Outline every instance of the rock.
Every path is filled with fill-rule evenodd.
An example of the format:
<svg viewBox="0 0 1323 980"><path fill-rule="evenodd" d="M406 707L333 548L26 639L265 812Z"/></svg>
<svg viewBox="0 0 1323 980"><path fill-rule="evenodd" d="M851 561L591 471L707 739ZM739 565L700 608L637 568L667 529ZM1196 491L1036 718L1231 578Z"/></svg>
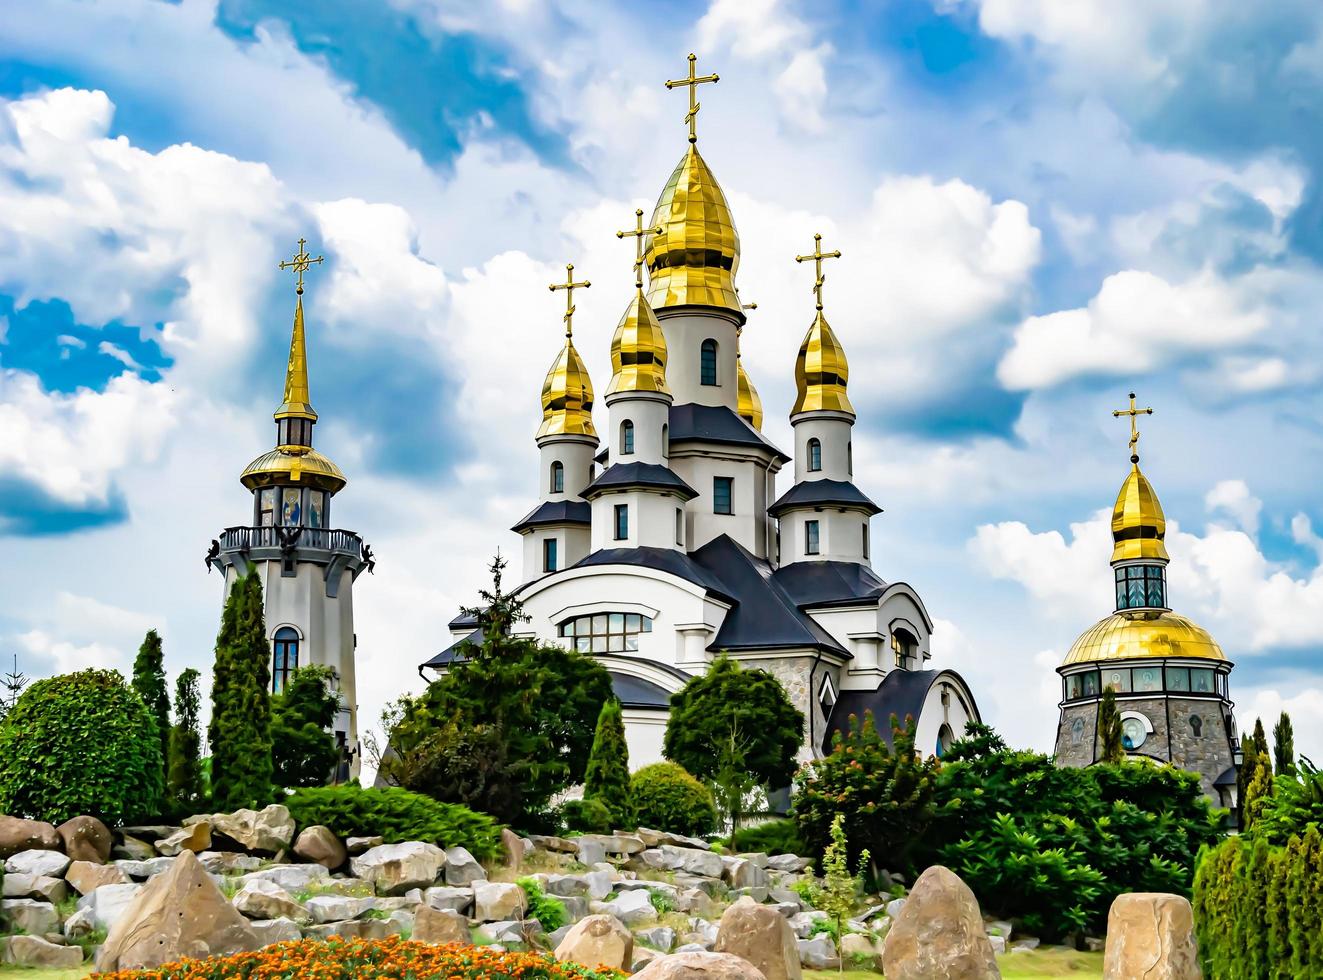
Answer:
<svg viewBox="0 0 1323 980"><path fill-rule="evenodd" d="M545 876L543 887L545 893L559 897L578 896L585 897L589 895L590 889L589 883L584 876L570 875L558 875L554 874Z"/></svg>
<svg viewBox="0 0 1323 980"><path fill-rule="evenodd" d="M302 931L297 923L287 918L274 918L269 920L251 921L248 926L257 937L262 946L268 946L280 942L299 941L302 937Z"/></svg>
<svg viewBox="0 0 1323 980"><path fill-rule="evenodd" d="M348 853L346 848L329 828L319 825L314 825L306 828L299 834L293 846L294 853L305 860L322 866L333 871L343 866L348 858Z"/></svg>
<svg viewBox="0 0 1323 980"><path fill-rule="evenodd" d="M529 843L509 828L502 828L501 839L505 867L514 872L518 872L522 867Z"/></svg>
<svg viewBox="0 0 1323 980"><path fill-rule="evenodd" d="M350 920L321 925L310 926L306 931L306 936L325 939L335 936L354 939L379 940L392 935L398 935L403 929L399 923L386 920L372 919L370 920Z"/></svg>
<svg viewBox="0 0 1323 980"><path fill-rule="evenodd" d="M966 884L956 874L938 864L923 871L896 917L883 947L883 973L891 980L924 980L938 976L959 980L990 980L1000 975L976 899Z"/></svg>
<svg viewBox="0 0 1323 980"><path fill-rule="evenodd" d="M581 863L589 866L606 861L606 849L600 841L578 839L578 845L577 860Z"/></svg>
<svg viewBox="0 0 1323 980"><path fill-rule="evenodd" d="M17 853L29 850L59 850L62 843L56 828L48 823L0 815L0 860L4 860Z"/></svg>
<svg viewBox="0 0 1323 980"><path fill-rule="evenodd" d="M986 923L985 929L990 936L996 935L1008 940L1012 937L1013 925L1011 922L1004 920L993 920Z"/></svg>
<svg viewBox="0 0 1323 980"><path fill-rule="evenodd" d="M99 886L79 900L77 908L87 910L91 915L95 927L109 931L124 915L144 886L132 883L125 884L108 884Z"/></svg>
<svg viewBox="0 0 1323 980"><path fill-rule="evenodd" d="M817 910L808 910L791 916L789 923L797 938L806 939L811 936L814 923L828 918L827 913Z"/></svg>
<svg viewBox="0 0 1323 980"><path fill-rule="evenodd" d="M147 860L157 856L154 846L146 841L131 835L123 834L119 843L112 847L111 858L139 861Z"/></svg>
<svg viewBox="0 0 1323 980"><path fill-rule="evenodd" d="M587 895L590 899L599 901L605 899L612 891L614 871L589 871L581 877L588 887Z"/></svg>
<svg viewBox="0 0 1323 980"><path fill-rule="evenodd" d="M342 896L323 895L310 898L306 904L306 909L313 922L318 924L355 919L378 906L375 898L354 898Z"/></svg>
<svg viewBox="0 0 1323 980"><path fill-rule="evenodd" d="M183 957L198 958L254 950L260 947L260 941L237 909L229 903L193 853L185 850L174 859L171 869L145 885L110 932L96 959L96 970L104 972L126 969L149 969Z"/></svg>
<svg viewBox="0 0 1323 980"><path fill-rule="evenodd" d="M198 856L204 867L210 873L216 874L231 872L249 872L259 870L263 863L261 859L254 856L236 852L202 851Z"/></svg>
<svg viewBox="0 0 1323 980"><path fill-rule="evenodd" d="M636 944L634 950L632 958L633 962L631 968L633 972L637 973L650 963L657 959L668 955L663 952Z"/></svg>
<svg viewBox="0 0 1323 980"><path fill-rule="evenodd" d="M769 856L767 863L767 868L782 872L801 872L811 864L811 859L787 854Z"/></svg>
<svg viewBox="0 0 1323 980"><path fill-rule="evenodd" d="M762 975L755 966L740 957L727 953L693 951L677 953L655 959L633 976L638 980L762 980Z"/></svg>
<svg viewBox="0 0 1323 980"><path fill-rule="evenodd" d="M638 828L636 833L638 838L643 841L646 847L652 848L659 847L664 844L699 849L710 849L710 845L701 839L645 828Z"/></svg>
<svg viewBox="0 0 1323 980"><path fill-rule="evenodd" d="M28 897L56 904L64 901L68 896L68 886L64 879L43 875L19 874L8 874L3 877L3 888L0 897L7 898L21 898Z"/></svg>
<svg viewBox="0 0 1323 980"><path fill-rule="evenodd" d="M358 836L356 837L348 837L345 842L347 850L350 856L361 854L384 843L384 839L379 836Z"/></svg>
<svg viewBox="0 0 1323 980"><path fill-rule="evenodd" d="M573 856L578 854L578 844L574 841L552 836L536 835L530 835L529 839L536 848L551 852L567 854Z"/></svg>
<svg viewBox="0 0 1323 980"><path fill-rule="evenodd" d="M735 889L748 888L766 888L769 880L765 869L748 859L740 857L723 857L723 876L730 886Z"/></svg>
<svg viewBox="0 0 1323 980"><path fill-rule="evenodd" d="M177 856L183 849L198 853L206 851L212 846L211 824L207 821L203 820L181 829L166 837L156 841L155 848L161 855L171 857Z"/></svg>
<svg viewBox="0 0 1323 980"><path fill-rule="evenodd" d="M989 939L994 955L1000 955L1006 953L1006 939L1002 935L990 934Z"/></svg>
<svg viewBox="0 0 1323 980"><path fill-rule="evenodd" d="M743 897L750 897L756 903L761 904L767 901L769 896L767 887L757 886L737 889L734 894Z"/></svg>
<svg viewBox="0 0 1323 980"><path fill-rule="evenodd" d="M481 940L503 944L507 946L515 944L532 945L542 933L541 924L536 920L510 920L482 924L477 927L476 933Z"/></svg>
<svg viewBox="0 0 1323 980"><path fill-rule="evenodd" d="M803 899L795 892L789 889L773 887L769 889L769 899L781 904L789 904L794 905L797 911L803 909L804 905Z"/></svg>
<svg viewBox="0 0 1323 980"><path fill-rule="evenodd" d="M675 945L677 936L675 930L666 926L656 926L641 930L635 933L636 942L644 943L648 946L665 953L670 951Z"/></svg>
<svg viewBox="0 0 1323 980"><path fill-rule="evenodd" d="M471 941L466 918L457 911L436 909L425 905L417 909L412 937L414 941L432 944L459 943L467 943Z"/></svg>
<svg viewBox="0 0 1323 980"><path fill-rule="evenodd" d="M241 887L253 880L270 880L292 894L307 890L314 886L325 886L330 880L330 873L323 866L315 864L275 865L243 875L238 880ZM372 884L364 884L364 889L370 889Z"/></svg>
<svg viewBox="0 0 1323 980"><path fill-rule="evenodd" d="M722 857L711 851L678 847L667 844L659 847L666 868L708 878L721 879L724 868Z"/></svg>
<svg viewBox="0 0 1323 980"><path fill-rule="evenodd" d="M841 954L848 962L865 959L869 961L867 965L871 967L876 959L877 953L870 938L862 933L848 933L842 937L841 948Z"/></svg>
<svg viewBox="0 0 1323 980"><path fill-rule="evenodd" d="M1155 980L1199 980L1202 976L1198 959L1191 904L1181 896L1159 893L1128 893L1117 896L1109 910L1104 963L1104 980L1139 977Z"/></svg>
<svg viewBox="0 0 1323 980"><path fill-rule="evenodd" d="M479 881L473 884L474 908L473 918L480 922L492 922L519 919L526 909L526 896L521 887L516 884Z"/></svg>
<svg viewBox="0 0 1323 980"><path fill-rule="evenodd" d="M1091 952L1101 952L1105 950L1105 939L1097 937L1085 937L1084 941L1086 951Z"/></svg>
<svg viewBox="0 0 1323 980"><path fill-rule="evenodd" d="M65 920L62 929L64 935L67 939L76 940L89 937L96 931L97 927L92 912L91 908L79 908Z"/></svg>
<svg viewBox="0 0 1323 980"><path fill-rule="evenodd" d="M573 928L573 924L567 924L545 935L545 937L548 947L553 950L560 944Z"/></svg>
<svg viewBox="0 0 1323 980"><path fill-rule="evenodd" d="M295 823L287 808L280 804L271 804L259 811L241 809L229 814L220 814L193 816L184 821L186 827L204 821L209 823L213 834L220 835L234 842L243 849L253 852L276 854L289 848L293 840Z"/></svg>
<svg viewBox="0 0 1323 980"><path fill-rule="evenodd" d="M306 920L308 912L289 892L267 879L255 879L247 882L233 897L232 905L248 918L266 920L281 918L291 918L297 920Z"/></svg>
<svg viewBox="0 0 1323 980"><path fill-rule="evenodd" d="M474 898L473 888L432 887L423 892L423 901L427 906L440 911L454 911L460 913L464 913L473 906Z"/></svg>
<svg viewBox="0 0 1323 980"><path fill-rule="evenodd" d="M815 970L840 969L841 964L834 943L825 933L810 938L796 940L799 961L803 967Z"/></svg>
<svg viewBox="0 0 1323 980"><path fill-rule="evenodd" d="M886 913L890 918L894 920L898 919L905 905L905 898L899 898L888 902L886 905Z"/></svg>
<svg viewBox="0 0 1323 980"><path fill-rule="evenodd" d="M7 874L25 874L33 876L43 876L62 877L71 863L70 857L57 851L38 849L28 849L13 854L4 861L4 869Z"/></svg>
<svg viewBox="0 0 1323 980"><path fill-rule="evenodd" d="M656 909L652 904L649 891L641 889L621 892L614 900L603 903L604 911L629 926L654 921L657 917Z"/></svg>
<svg viewBox="0 0 1323 980"><path fill-rule="evenodd" d="M445 852L435 845L422 842L403 843L377 846L351 859L351 868L356 877L372 883L376 890L384 894L400 894L416 887L425 888L434 884L447 863Z"/></svg>
<svg viewBox="0 0 1323 980"><path fill-rule="evenodd" d="M53 969L75 970L82 966L83 952L80 947L57 944L34 935L19 935L6 939L3 962L17 966Z"/></svg>
<svg viewBox="0 0 1323 980"><path fill-rule="evenodd" d="M104 863L109 860L113 842L113 835L103 822L92 816L76 816L60 825L56 830L65 852L71 859L99 863Z"/></svg>
<svg viewBox="0 0 1323 980"><path fill-rule="evenodd" d="M466 848L458 846L445 849L445 881L448 886L464 886L480 880L486 880L487 876L483 868Z"/></svg>
<svg viewBox="0 0 1323 980"><path fill-rule="evenodd" d="M121 860L114 861L113 865L127 875L134 879L143 880L168 871L175 859L162 856L143 861Z"/></svg>
<svg viewBox="0 0 1323 980"><path fill-rule="evenodd" d="M556 947L554 955L557 960L573 962L589 968L603 967L614 970L626 970L633 966L634 938L626 926L619 920L608 914L589 915L576 924Z"/></svg>
<svg viewBox="0 0 1323 980"><path fill-rule="evenodd" d="M179 824L163 825L139 825L127 826L120 828L120 834L124 836L130 836L142 841L153 841L167 837L182 828ZM189 823L209 818L198 816L190 819L184 823Z"/></svg>
<svg viewBox="0 0 1323 980"><path fill-rule="evenodd" d="M31 935L39 935L58 932L60 928L60 916L53 904L26 898L0 899L0 922L7 926L7 931L21 931Z"/></svg>
<svg viewBox="0 0 1323 980"><path fill-rule="evenodd" d="M787 920L773 909L742 898L727 909L720 921L714 948L714 952L734 954L750 962L769 980L800 980L802 975L797 940Z"/></svg>
<svg viewBox="0 0 1323 980"><path fill-rule="evenodd" d="M83 861L73 861L65 872L65 880L81 895L87 895L102 885L111 884L127 884L130 880L128 875L115 865L94 863Z"/></svg>
<svg viewBox="0 0 1323 980"><path fill-rule="evenodd" d="M711 952L705 944L694 942L690 942L679 946L674 953Z"/></svg>
<svg viewBox="0 0 1323 980"><path fill-rule="evenodd" d="M1030 937L1017 940L1010 945L1010 952L1025 952L1037 949L1040 945L1040 940L1036 938Z"/></svg>

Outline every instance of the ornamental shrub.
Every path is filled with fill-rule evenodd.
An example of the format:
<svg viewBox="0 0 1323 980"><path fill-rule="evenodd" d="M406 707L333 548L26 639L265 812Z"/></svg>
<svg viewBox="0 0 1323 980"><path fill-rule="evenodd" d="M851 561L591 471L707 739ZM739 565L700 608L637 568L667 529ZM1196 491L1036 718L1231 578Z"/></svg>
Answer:
<svg viewBox="0 0 1323 980"><path fill-rule="evenodd" d="M133 666L131 685L157 720L163 761L169 756L170 708L161 637L154 628L147 632L136 656Z"/></svg>
<svg viewBox="0 0 1323 980"><path fill-rule="evenodd" d="M110 826L154 816L159 810L163 799L163 766L157 721L119 673L112 670L87 670L37 681L25 690L0 726L0 812L58 824L80 814L94 815Z"/></svg>
<svg viewBox="0 0 1323 980"><path fill-rule="evenodd" d="M607 810L610 821L621 827L627 827L633 819L629 790L628 750L620 702L612 696L602 707L597 723L596 731L585 774L584 793L585 800L596 800Z"/></svg>
<svg viewBox="0 0 1323 980"><path fill-rule="evenodd" d="M330 781L341 753L330 730L340 709L340 698L332 687L334 675L330 667L311 665L296 669L281 692L271 699L271 732L273 748L274 779L277 785L288 788L324 785Z"/></svg>
<svg viewBox="0 0 1323 980"><path fill-rule="evenodd" d="M488 815L475 812L461 805L444 803L400 788L364 788L353 785L299 788L283 801L299 827L325 825L340 837L378 835L387 843L414 841L431 842L443 847L464 846L479 860L493 860L501 853L500 826Z"/></svg>
<svg viewBox="0 0 1323 980"><path fill-rule="evenodd" d="M527 900L527 917L538 921L545 932L550 933L564 926L569 917L564 903L546 894L537 880L531 877L523 877L518 879L517 883L524 892Z"/></svg>
<svg viewBox="0 0 1323 980"><path fill-rule="evenodd" d="M737 852L752 853L761 852L771 855L786 854L801 856L809 853L808 847L800 837L796 823L788 819L776 819L765 823L741 828L733 834L732 849Z"/></svg>
<svg viewBox="0 0 1323 980"><path fill-rule="evenodd" d="M614 828L612 814L600 800L589 798L566 801L560 808L561 819L568 831L581 833L600 834L610 833Z"/></svg>
<svg viewBox="0 0 1323 980"><path fill-rule="evenodd" d="M196 669L187 668L177 677L175 701L176 724L172 726L167 771L168 794L174 806L193 814L202 803L205 795L201 757L201 740L199 724L200 697L198 687L200 675Z"/></svg>
<svg viewBox="0 0 1323 980"><path fill-rule="evenodd" d="M264 805L271 798L273 770L270 694L271 648L266 636L262 585L255 569L234 583L227 599L216 644L212 688L212 714L207 735L211 750L211 787L214 806L223 811Z"/></svg>
<svg viewBox="0 0 1323 980"><path fill-rule="evenodd" d="M712 792L681 766L672 762L661 762L644 767L631 775L630 792L639 824L644 827L690 836L700 836L712 833L716 826L717 816Z"/></svg>

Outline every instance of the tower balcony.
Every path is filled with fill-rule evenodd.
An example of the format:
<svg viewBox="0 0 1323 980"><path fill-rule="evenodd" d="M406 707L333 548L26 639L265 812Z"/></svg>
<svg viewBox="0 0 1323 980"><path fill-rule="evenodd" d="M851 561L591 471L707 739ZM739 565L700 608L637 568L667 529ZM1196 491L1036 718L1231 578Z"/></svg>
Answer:
<svg viewBox="0 0 1323 980"><path fill-rule="evenodd" d="M283 576L296 577L300 565L322 566L327 597L336 597L343 570L349 570L354 580L363 570L374 571L375 559L371 549L357 533L348 530L299 526L237 526L224 529L218 538L213 540L205 560L209 569L213 567L224 573L233 565L239 575L244 575L259 562L279 562Z"/></svg>

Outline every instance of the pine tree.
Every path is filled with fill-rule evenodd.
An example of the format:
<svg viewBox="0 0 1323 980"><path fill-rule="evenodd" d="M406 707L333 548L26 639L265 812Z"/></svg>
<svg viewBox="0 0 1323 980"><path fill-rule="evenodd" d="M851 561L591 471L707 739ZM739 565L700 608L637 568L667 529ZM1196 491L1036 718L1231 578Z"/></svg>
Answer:
<svg viewBox="0 0 1323 980"><path fill-rule="evenodd" d="M23 690L28 685L28 678L18 670L16 654L14 655L12 670L0 677L0 687L4 692L0 697L0 722L4 719L9 710L13 708Z"/></svg>
<svg viewBox="0 0 1323 980"><path fill-rule="evenodd" d="M1279 720L1273 729L1275 768L1277 773L1284 775L1295 771L1295 757L1293 727L1289 714L1283 710L1280 715Z"/></svg>
<svg viewBox="0 0 1323 980"><path fill-rule="evenodd" d="M633 819L630 795L630 781L628 752L621 706L618 700L614 696L604 703L600 713L585 776L584 799L597 799L608 809L616 827L629 827Z"/></svg>
<svg viewBox="0 0 1323 980"><path fill-rule="evenodd" d="M1113 690L1109 687L1104 692L1098 711L1098 727L1100 747L1099 762L1116 763L1126 760L1126 754L1122 740L1121 722Z"/></svg>
<svg viewBox="0 0 1323 980"><path fill-rule="evenodd" d="M1244 802L1246 798L1248 786L1255 770L1257 753L1252 735L1242 733L1240 746L1241 750L1241 762L1237 770L1237 804L1240 815L1240 826L1244 828Z"/></svg>
<svg viewBox="0 0 1323 980"><path fill-rule="evenodd" d="M184 809L196 808L202 801L204 793L202 778L201 760L199 673L196 669L188 668L181 672L176 682L175 705L176 722L171 731L168 771L168 785L170 798Z"/></svg>
<svg viewBox="0 0 1323 980"><path fill-rule="evenodd" d="M255 570L235 582L225 607L217 642L212 695L212 717L208 732L212 754L211 782L214 805L224 811L267 804L272 793L273 765L270 725L270 647L266 636L261 582Z"/></svg>
<svg viewBox="0 0 1323 980"><path fill-rule="evenodd" d="M1269 778L1273 775L1272 764L1272 758L1270 754L1269 745L1261 718L1256 718L1253 736L1256 756L1264 760L1268 767Z"/></svg>
<svg viewBox="0 0 1323 980"><path fill-rule="evenodd" d="M848 844L844 826L845 814L838 813L832 823L830 831L831 841L826 847L823 865L824 873L821 885L814 884L809 887L812 906L828 914L839 962L838 967L843 972L843 958L841 945L847 922L853 915L859 894L863 891L863 870L869 866L870 856L866 849L861 853L858 865L859 873L853 876L848 869Z"/></svg>
<svg viewBox="0 0 1323 980"><path fill-rule="evenodd" d="M170 740L170 705L167 690L167 680L163 660L162 638L154 628L146 633L133 664L132 685L156 721L160 735L162 761L168 759Z"/></svg>

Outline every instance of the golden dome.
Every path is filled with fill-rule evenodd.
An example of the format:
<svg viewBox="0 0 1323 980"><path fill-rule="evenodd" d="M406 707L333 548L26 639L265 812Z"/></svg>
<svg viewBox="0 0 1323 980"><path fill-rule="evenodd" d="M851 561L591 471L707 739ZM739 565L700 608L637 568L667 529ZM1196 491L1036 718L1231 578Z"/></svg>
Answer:
<svg viewBox="0 0 1323 980"><path fill-rule="evenodd" d="M567 337L565 344L546 375L542 390L543 420L537 432L538 437L550 435L578 435L597 438L591 415L594 397L588 372L571 339Z"/></svg>
<svg viewBox="0 0 1323 980"><path fill-rule="evenodd" d="M1228 660L1221 648L1208 632L1185 617L1170 612L1152 613L1129 613L1119 612L1107 617L1090 628L1075 641L1063 662L1063 666L1104 661L1152 658L1192 658L1222 661Z"/></svg>
<svg viewBox="0 0 1323 980"><path fill-rule="evenodd" d="M1165 516L1155 491L1135 462L1120 490L1114 507L1111 526L1115 544L1111 562L1138 559L1170 560L1165 545Z"/></svg>
<svg viewBox="0 0 1323 980"><path fill-rule="evenodd" d="M267 452L257 458L246 467L241 476L241 483L250 490L267 486L299 483L336 493L346 485L347 481L343 474L333 462L317 451L310 449L303 451L299 448L281 447Z"/></svg>
<svg viewBox="0 0 1323 980"><path fill-rule="evenodd" d="M853 415L854 411L847 394L848 364L844 349L820 310L801 344L796 363L797 397L790 416L811 411L837 411Z"/></svg>
<svg viewBox="0 0 1323 980"><path fill-rule="evenodd" d="M316 421L317 415L310 404L310 400L303 309L300 289L296 305L282 404L273 415L278 420L284 418L302 418Z"/></svg>
<svg viewBox="0 0 1323 980"><path fill-rule="evenodd" d="M668 393L665 369L667 351L664 333L642 291L639 287L618 324L611 345L612 378L607 391L608 396L620 392L634 391Z"/></svg>
<svg viewBox="0 0 1323 980"><path fill-rule="evenodd" d="M670 177L653 212L650 227L661 228L660 233L647 236L645 256L650 275L648 300L654 308L700 305L742 312L734 283L740 252L738 235L725 195L695 146L690 146Z"/></svg>
<svg viewBox="0 0 1323 980"><path fill-rule="evenodd" d="M763 410L760 396L750 380L742 364L742 360L737 357L737 414L746 421L755 429L761 431L763 416Z"/></svg>

